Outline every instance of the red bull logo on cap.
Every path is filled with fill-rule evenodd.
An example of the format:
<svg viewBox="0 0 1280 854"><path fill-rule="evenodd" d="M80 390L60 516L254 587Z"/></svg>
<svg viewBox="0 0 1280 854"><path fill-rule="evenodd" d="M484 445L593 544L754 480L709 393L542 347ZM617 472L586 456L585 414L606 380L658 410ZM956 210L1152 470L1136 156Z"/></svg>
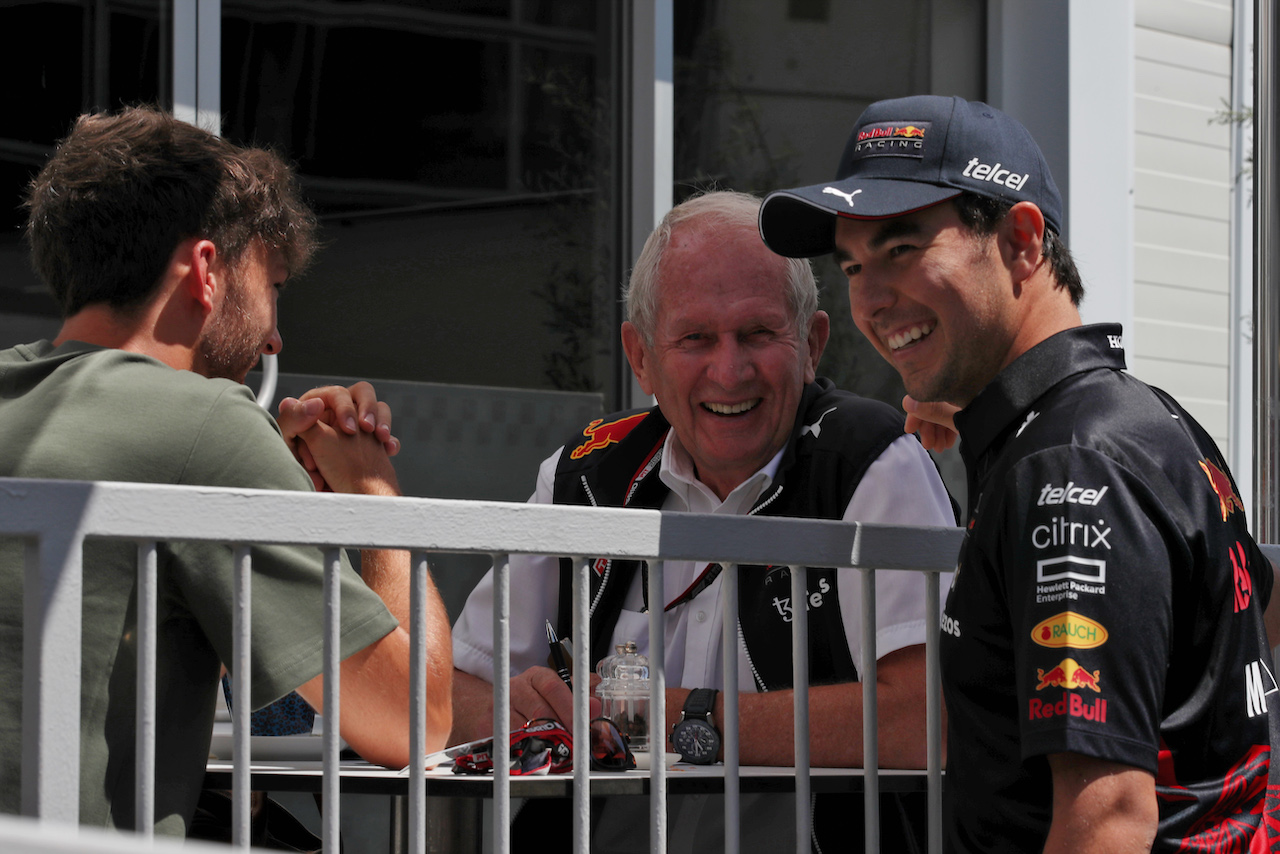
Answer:
<svg viewBox="0 0 1280 854"><path fill-rule="evenodd" d="M609 422L596 418L582 431L586 440L570 452L571 459L575 460L620 441L647 416L647 411Z"/></svg>
<svg viewBox="0 0 1280 854"><path fill-rule="evenodd" d="M894 137L916 138L924 139L929 123L901 125L894 123L880 123L866 126L859 130L857 137L859 142L870 140Z"/></svg>
<svg viewBox="0 0 1280 854"><path fill-rule="evenodd" d="M1199 461L1199 465L1209 479L1211 486L1218 497L1223 522L1227 520L1229 516L1237 510L1244 511L1244 505L1235 491L1230 478L1224 471L1206 459Z"/></svg>
<svg viewBox="0 0 1280 854"><path fill-rule="evenodd" d="M857 130L853 153L859 157L886 156L897 156L919 158L923 156L926 136L931 126L931 122L925 121L907 123L897 122L884 122L865 125Z"/></svg>
<svg viewBox="0 0 1280 854"><path fill-rule="evenodd" d="M1070 658L1066 658L1047 672L1041 669L1037 669L1037 676L1039 682L1034 689L1038 691L1051 687L1057 687L1069 689L1089 688L1096 692L1100 693L1100 670L1090 672L1081 667L1077 662Z"/></svg>

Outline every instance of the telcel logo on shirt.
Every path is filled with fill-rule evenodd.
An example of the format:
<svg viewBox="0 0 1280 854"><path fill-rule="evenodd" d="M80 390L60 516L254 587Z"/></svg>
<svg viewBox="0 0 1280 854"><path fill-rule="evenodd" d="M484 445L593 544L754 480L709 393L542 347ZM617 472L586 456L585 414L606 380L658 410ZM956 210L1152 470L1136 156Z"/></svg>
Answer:
<svg viewBox="0 0 1280 854"><path fill-rule="evenodd" d="M1101 624L1085 616L1070 612L1062 612L1037 624L1031 632L1031 637L1035 643L1043 647L1056 648L1069 647L1077 649L1089 649L1103 645L1108 640L1108 631Z"/></svg>
<svg viewBox="0 0 1280 854"><path fill-rule="evenodd" d="M1075 504L1097 506L1109 488L1105 486L1100 489L1077 487L1072 480L1064 487L1056 487L1051 484L1045 484L1037 501L1037 506Z"/></svg>

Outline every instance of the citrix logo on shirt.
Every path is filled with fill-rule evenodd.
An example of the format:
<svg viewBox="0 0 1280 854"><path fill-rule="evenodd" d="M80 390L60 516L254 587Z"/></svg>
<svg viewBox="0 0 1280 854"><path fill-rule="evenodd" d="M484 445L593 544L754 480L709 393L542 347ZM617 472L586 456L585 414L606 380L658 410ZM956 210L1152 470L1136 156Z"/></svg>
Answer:
<svg viewBox="0 0 1280 854"><path fill-rule="evenodd" d="M1031 535L1032 545L1039 549L1044 549L1054 546L1071 546L1078 545L1089 548L1101 547L1110 551L1111 547L1107 538L1112 530L1104 520L1099 519L1097 524L1071 521L1065 517L1053 516L1048 525L1040 525L1033 527Z"/></svg>
<svg viewBox="0 0 1280 854"><path fill-rule="evenodd" d="M1104 519L1097 519L1096 523L1075 521L1066 516L1055 515L1049 519L1047 524L1036 525L1031 530L1031 543L1038 550L1061 546L1112 549L1108 539L1112 529ZM1063 507L1067 513L1072 512L1071 504L1080 507L1097 507L1109 491L1109 485L1098 488L1076 485L1075 481L1068 481L1064 487L1050 483L1044 483L1035 503L1036 507Z"/></svg>

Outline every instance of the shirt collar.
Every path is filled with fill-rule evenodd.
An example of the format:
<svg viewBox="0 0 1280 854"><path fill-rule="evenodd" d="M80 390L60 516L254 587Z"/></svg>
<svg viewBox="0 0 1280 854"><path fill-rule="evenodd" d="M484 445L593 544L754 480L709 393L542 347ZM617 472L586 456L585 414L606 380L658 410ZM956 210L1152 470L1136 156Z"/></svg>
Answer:
<svg viewBox="0 0 1280 854"><path fill-rule="evenodd" d="M977 459L1048 390L1069 376L1095 369L1125 370L1125 360L1121 326L1117 324L1099 324L1071 328L1051 336L1018 357L992 380L969 405L955 415L955 424L961 437L963 454L968 459Z"/></svg>
<svg viewBox="0 0 1280 854"><path fill-rule="evenodd" d="M713 490L697 478L692 458L677 437L675 431L670 429L665 440L659 472L660 479L687 508L694 512L716 512L723 506L728 513L746 513L763 492L772 484L786 447L779 450L763 467L732 490L722 503Z"/></svg>

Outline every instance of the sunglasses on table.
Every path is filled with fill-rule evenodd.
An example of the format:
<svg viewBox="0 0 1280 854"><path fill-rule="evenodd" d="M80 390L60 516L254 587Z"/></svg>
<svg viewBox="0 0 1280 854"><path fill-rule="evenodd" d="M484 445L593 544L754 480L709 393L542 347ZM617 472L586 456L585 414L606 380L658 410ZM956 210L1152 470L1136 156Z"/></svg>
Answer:
<svg viewBox="0 0 1280 854"><path fill-rule="evenodd" d="M510 774L514 776L566 773L573 769L572 733L557 721L545 718L532 720L510 734L509 752ZM609 718L601 717L591 721L589 728L590 743L589 758L592 769L603 771L621 771L635 769L636 763L627 738ZM445 750L441 759L452 758L454 774L481 774L493 771L493 743L491 738Z"/></svg>

